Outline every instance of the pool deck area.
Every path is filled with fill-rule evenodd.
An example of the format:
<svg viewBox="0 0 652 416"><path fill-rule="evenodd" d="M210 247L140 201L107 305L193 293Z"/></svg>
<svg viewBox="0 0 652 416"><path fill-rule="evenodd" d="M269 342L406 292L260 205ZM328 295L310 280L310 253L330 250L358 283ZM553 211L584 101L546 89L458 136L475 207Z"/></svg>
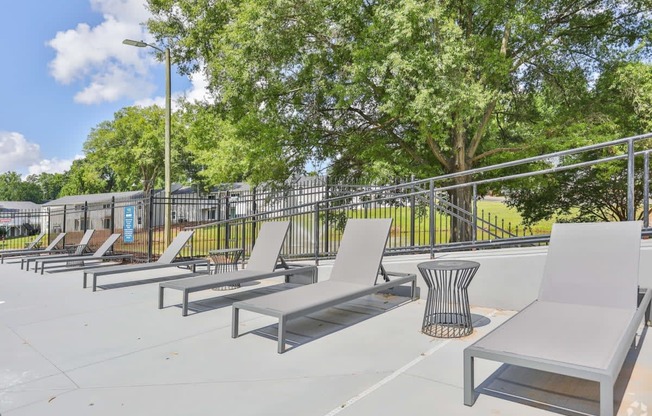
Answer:
<svg viewBox="0 0 652 416"><path fill-rule="evenodd" d="M166 308L157 310L158 283L172 276L186 275L188 270L168 269L111 276L103 279L97 292L82 288L82 271L37 274L20 270L20 262L0 265L0 416L77 415L313 415L317 416L434 415L597 415L599 408L597 383L476 359L477 401L473 407L463 406L463 349L513 315L539 287L524 277L523 284L531 291L516 301L510 291L523 292L518 285L490 279L494 270L500 270L501 256L521 257L526 264L545 258L545 248L494 250L501 253L451 253L436 257L474 259L482 265L471 287L470 296L475 329L472 335L458 339L439 339L420 333L427 291L420 275L421 299L411 302L408 287L393 294L382 293L365 297L288 323L289 350L283 354L276 353L276 319L244 311L240 315L240 337L231 339L231 303L278 290L289 290L298 283L283 283L282 278L253 282L235 290L210 290L192 295L189 316L182 318L180 292L166 293ZM652 416L652 342L648 327L641 326L614 389L618 416ZM389 256L384 263L388 270L416 272L416 263L430 259L426 256ZM330 262L320 265L319 280L328 279ZM503 295L505 302L494 302Z"/></svg>

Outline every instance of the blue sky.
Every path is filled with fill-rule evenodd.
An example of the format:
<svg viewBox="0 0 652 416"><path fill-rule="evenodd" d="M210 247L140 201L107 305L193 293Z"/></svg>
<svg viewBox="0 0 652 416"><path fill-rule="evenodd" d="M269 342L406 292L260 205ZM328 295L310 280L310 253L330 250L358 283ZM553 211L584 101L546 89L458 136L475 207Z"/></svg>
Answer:
<svg viewBox="0 0 652 416"><path fill-rule="evenodd" d="M0 69L0 86L2 105L0 112L0 172L15 171L23 175L44 172L61 172L68 169L73 160L83 156L83 144L92 128L105 120L111 120L116 111L126 106L158 104L163 106L165 68L163 63L156 61L151 48L136 48L121 44L124 38L153 41L142 24L149 16L142 0L22 0L3 2L0 18L0 50L3 54ZM192 99L202 99L205 95L203 78L198 75L191 80L178 76L173 66L172 90L174 96L185 95Z"/></svg>

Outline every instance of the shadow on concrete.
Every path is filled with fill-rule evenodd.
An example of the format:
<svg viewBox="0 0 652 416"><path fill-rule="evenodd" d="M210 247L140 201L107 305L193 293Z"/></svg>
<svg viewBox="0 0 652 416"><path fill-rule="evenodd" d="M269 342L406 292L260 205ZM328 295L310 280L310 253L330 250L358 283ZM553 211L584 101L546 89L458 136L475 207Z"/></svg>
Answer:
<svg viewBox="0 0 652 416"><path fill-rule="evenodd" d="M545 410L553 413L570 416L589 415L599 415L599 383L591 381L512 365L504 364L476 388L476 394L483 394ZM644 327L637 344L630 348L614 387L614 407L617 411L620 407L647 332L647 327Z"/></svg>

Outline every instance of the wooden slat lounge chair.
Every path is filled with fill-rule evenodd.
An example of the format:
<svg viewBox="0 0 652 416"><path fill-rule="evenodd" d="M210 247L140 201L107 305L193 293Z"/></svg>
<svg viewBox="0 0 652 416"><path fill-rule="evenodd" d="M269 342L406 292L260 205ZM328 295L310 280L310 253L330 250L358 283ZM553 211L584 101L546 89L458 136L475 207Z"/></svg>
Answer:
<svg viewBox="0 0 652 416"><path fill-rule="evenodd" d="M111 248L120 237L121 233L115 233L110 236L95 252L90 255L74 256L51 258L43 258L35 259L35 274L39 269L39 264L41 265L40 270L43 275L46 265L46 264L67 263L74 262L74 268L88 267L89 261L93 266L104 261L111 260L117 260L132 259L134 254L114 254L110 253Z"/></svg>
<svg viewBox="0 0 652 416"><path fill-rule="evenodd" d="M408 283L412 284L411 299L416 299L416 274L385 273L396 278L387 282L376 284L379 271L392 220L388 219L349 219L337 254L329 280L239 302L233 303L232 338L238 338L239 312L242 309L278 318L278 353L285 352L286 325L287 321L300 317L374 293Z"/></svg>
<svg viewBox="0 0 652 416"><path fill-rule="evenodd" d="M180 232L168 247L162 254L157 261L149 263L122 265L89 269L83 271L83 287L87 288L87 281L88 277L92 277L92 290L96 292L97 286L97 278L100 276L116 274L129 273L139 271L146 271L164 268L177 267L191 267L194 271L197 265L205 265L208 269L210 262L206 259L193 259L189 260L175 261L176 257L191 238L194 232L190 230Z"/></svg>
<svg viewBox="0 0 652 416"><path fill-rule="evenodd" d="M637 306L641 228L640 222L554 224L538 299L487 335L464 350L464 405L472 406L476 399L474 388L474 358L480 358L599 382L600 398L600 416L614 416L614 384L652 297L652 290L646 290L641 304Z"/></svg>
<svg viewBox="0 0 652 416"><path fill-rule="evenodd" d="M283 269L278 269L277 265L282 247L284 241L290 225L289 220L279 222L267 222L262 225L245 270L232 271L211 275L205 274L167 282L159 283L159 309L163 308L164 289L175 289L183 292L182 305L182 315L187 317L188 309L188 297L190 293L226 286L234 286L242 283L280 276L285 276L285 280L289 282L289 276L299 274L303 275L310 274L314 284L317 280L317 266L284 264Z"/></svg>

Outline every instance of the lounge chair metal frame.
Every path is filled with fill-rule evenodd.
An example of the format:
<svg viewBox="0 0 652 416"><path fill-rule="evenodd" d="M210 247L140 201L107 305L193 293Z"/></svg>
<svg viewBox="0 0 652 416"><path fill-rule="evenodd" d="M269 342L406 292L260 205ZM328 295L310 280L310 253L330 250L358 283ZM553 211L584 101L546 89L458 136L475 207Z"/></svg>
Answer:
<svg viewBox="0 0 652 416"><path fill-rule="evenodd" d="M407 283L411 284L411 300L416 300L416 274L388 272L381 265L382 257L391 226L391 219L349 219L333 268L330 280L282 292L275 293L245 301L237 302L232 305L232 338L238 338L239 313L241 309L278 318L278 345L277 350L279 354L285 352L287 321L356 299L360 297L396 287ZM305 291L310 296L323 297L305 305L291 305L291 302L286 303L287 298L301 299L305 295ZM355 262L363 262L367 260L366 266L348 268ZM385 282L377 284L379 274L383 276ZM385 281L391 276L396 278L392 280ZM365 275L371 270L372 276ZM351 227L350 234L346 233Z"/></svg>
<svg viewBox="0 0 652 416"><path fill-rule="evenodd" d="M290 276L297 275L309 275L313 284L317 282L318 269L315 265L287 264L280 255L281 250L290 226L290 221L263 222L253 249L246 269L214 274L202 274L178 280L159 283L159 299L158 308L162 310L164 302L164 289L173 289L182 291L182 316L187 316L188 312L189 294L196 292L227 286L235 286L243 283L281 276L285 276L285 283L289 282Z"/></svg>
<svg viewBox="0 0 652 416"><path fill-rule="evenodd" d="M123 265L112 267L106 267L84 270L83 273L83 288L87 288L87 281L89 276L92 277L92 290L94 293L97 289L97 278L101 276L134 272L139 271L151 270L174 267L189 267L195 272L198 265L205 265L208 269L210 266L210 261L206 259L194 259L190 260L174 261L179 253L192 237L194 230L180 232L162 254L157 261L149 263Z"/></svg>
<svg viewBox="0 0 652 416"><path fill-rule="evenodd" d="M35 267L33 272L37 273L39 269L39 264L41 265L40 270L40 274L43 276L46 264L57 263L80 262L83 264L75 267L88 267L83 262L101 262L107 260L116 260L133 259L133 254L115 254L110 252L112 247L122 234L116 233L110 236L96 251L96 252L89 255L73 256L62 257L58 256L34 259Z"/></svg>
<svg viewBox="0 0 652 416"><path fill-rule="evenodd" d="M614 416L614 385L642 320L650 318L646 313L652 300L652 290L637 288L637 292L643 296L635 309L620 305L602 305L592 299L581 299L576 303L567 302L573 295L565 283L547 283L554 278L547 279L548 273L544 272L541 291L538 299L478 341L464 350L464 404L472 407L477 397L474 388L474 359L479 358L598 382L600 395L600 416ZM592 323L603 313L603 317L623 313L624 318L615 322L626 322L626 328L615 334L612 338L618 338L615 345L611 346L608 362L600 365L588 365L589 362L604 362L600 359L588 360L582 363L583 357L600 355L591 351L605 348L604 342L597 341L583 346L584 351L579 351L576 344L563 345L567 353L561 355L573 355L573 359L552 359L549 350L559 347L559 342L543 340L539 354L514 352L519 347L513 347L514 337L509 337L510 331L530 324L537 310L544 311L561 307L573 308L585 316L590 316ZM635 270L638 279L638 251L635 256L628 256L624 261L628 263L635 261L635 266L627 265ZM640 225L629 228L630 237L640 238ZM621 260L600 251L593 254L617 261ZM631 244L631 238L627 242L626 250L640 250L637 246ZM603 283L597 273L589 276L596 279L596 287ZM626 305L634 301L634 292L630 298L625 292ZM550 260L552 247L555 241L551 241L551 245L546 263L546 269ZM631 277L618 281L627 280L623 285L630 286ZM586 280L575 286L575 290L580 290ZM583 233L583 228L574 228L576 233ZM564 224L560 227L572 227L578 224ZM553 238L556 229L561 224L555 224L553 228ZM554 291L561 292L561 296L549 294ZM558 324L571 325L570 320ZM555 297L568 298L559 300L549 299ZM630 320L628 313L633 309ZM602 293L601 298L609 298ZM499 335L491 337L495 331ZM542 337L549 333L544 331ZM541 301L542 295L547 298ZM621 297L617 293L614 298ZM545 345L546 341L553 344ZM591 234L594 239L597 234ZM605 243L600 241L597 245Z"/></svg>
<svg viewBox="0 0 652 416"><path fill-rule="evenodd" d="M74 256L80 256L86 253L90 254L89 245L95 230L93 229L87 229L84 233L79 243L71 245L64 246L63 249L56 251L52 251L47 257L49 259L68 258ZM29 266L30 262L35 262L35 261L46 257L47 256L41 256L40 253L35 255L27 256L21 259L21 271L24 267L26 271L29 271Z"/></svg>
<svg viewBox="0 0 652 416"><path fill-rule="evenodd" d="M55 254L67 252L66 248L58 249L56 248L62 241L67 233L61 233L56 236L48 246L43 249L27 250L19 250L7 252L0 252L0 264L3 264L5 257L14 257L34 255L47 254ZM22 269L22 263L21 266Z"/></svg>

